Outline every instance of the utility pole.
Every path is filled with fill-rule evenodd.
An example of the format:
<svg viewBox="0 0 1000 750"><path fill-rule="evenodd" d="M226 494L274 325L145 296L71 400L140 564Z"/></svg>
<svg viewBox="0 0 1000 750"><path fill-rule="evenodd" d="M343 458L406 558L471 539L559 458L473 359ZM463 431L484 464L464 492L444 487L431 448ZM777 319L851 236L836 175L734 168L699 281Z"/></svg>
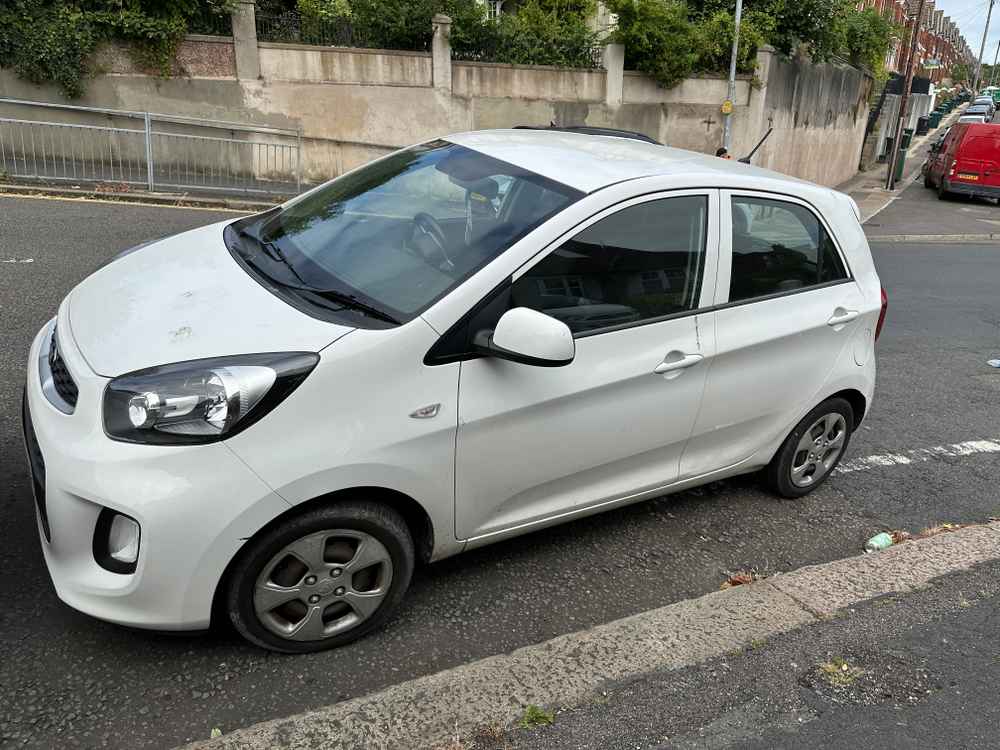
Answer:
<svg viewBox="0 0 1000 750"><path fill-rule="evenodd" d="M991 70L990 83L991 86L994 85L998 77L998 72L997 68L998 60L1000 60L1000 40L998 40L997 48L994 61L993 66Z"/></svg>
<svg viewBox="0 0 1000 750"><path fill-rule="evenodd" d="M736 0L734 26L734 37L732 46L728 85L728 92L727 101L723 104L724 123L723 146L728 152L732 146L732 113L736 92L736 80L737 62L742 9L742 0Z"/></svg>
<svg viewBox="0 0 1000 750"><path fill-rule="evenodd" d="M914 73L914 59L924 10L925 0L919 0L916 14L912 21L905 66L906 70L904 85L900 100L898 121L894 140L887 171L886 190L893 190L895 185L895 172L902 139L907 111Z"/></svg>
<svg viewBox="0 0 1000 750"><path fill-rule="evenodd" d="M985 46L990 24L991 16L995 0L990 0L985 28L983 33L980 51L976 63L976 72L973 84L973 95L978 94L982 68L982 58L985 50Z"/></svg>

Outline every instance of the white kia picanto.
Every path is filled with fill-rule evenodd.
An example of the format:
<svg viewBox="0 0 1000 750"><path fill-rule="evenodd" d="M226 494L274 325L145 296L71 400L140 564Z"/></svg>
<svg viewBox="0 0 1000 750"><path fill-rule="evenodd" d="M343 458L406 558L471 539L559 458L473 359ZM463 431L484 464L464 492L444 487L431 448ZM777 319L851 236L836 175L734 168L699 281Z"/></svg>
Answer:
<svg viewBox="0 0 1000 750"><path fill-rule="evenodd" d="M875 345L887 305L854 204L844 194L745 165L621 137L521 129L460 134L395 152L262 214L197 229L128 251L78 285L32 342L23 420L44 555L60 599L87 614L136 627L201 630L221 611L252 642L276 651L307 652L348 643L383 623L400 604L415 565L592 513L756 470L780 496L804 496L829 477L873 400Z"/></svg>

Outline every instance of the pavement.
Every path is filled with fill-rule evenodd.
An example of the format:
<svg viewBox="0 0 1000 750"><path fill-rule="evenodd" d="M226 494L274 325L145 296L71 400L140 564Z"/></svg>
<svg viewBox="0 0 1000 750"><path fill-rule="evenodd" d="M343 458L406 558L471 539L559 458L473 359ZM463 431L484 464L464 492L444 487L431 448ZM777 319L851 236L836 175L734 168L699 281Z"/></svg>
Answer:
<svg viewBox="0 0 1000 750"><path fill-rule="evenodd" d="M834 618L773 638L756 640L743 647L686 668L651 673L638 680L605 682L587 705L555 710L552 725L502 730L486 727L461 736L442 747L471 750L597 750L692 748L770 750L818 747L840 750L863 748L996 748L1000 707L996 700L996 686L1000 678L1000 649L995 640L1000 621L1000 563L995 562L938 579L931 588L917 593L889 595L851 607Z"/></svg>
<svg viewBox="0 0 1000 750"><path fill-rule="evenodd" d="M268 722L190 746L188 750L304 750L321 746L326 750L436 748L450 744L463 750L502 745L501 730L547 707L584 705L576 715L591 714L591 723L615 724L605 717L622 718L616 706L609 706L607 697L624 679L641 684L657 679L656 673L683 668L753 646L796 629L809 628L863 602L891 593L917 590L941 575L968 569L978 563L1000 560L1000 523L969 527L896 546L871 557L861 556L807 568L660 608L395 686L376 694L333 705L305 715ZM546 737L528 747L607 747L584 728L574 741L556 746ZM636 747L634 734L624 725L603 733L606 739L617 737L618 747Z"/></svg>
<svg viewBox="0 0 1000 750"><path fill-rule="evenodd" d="M896 182L893 191L884 188L887 177L888 164L877 164L840 185L838 189L851 195L858 205L866 228L876 228L880 224L872 222L876 215L901 197L904 191L916 182L922 183L922 166L928 157L931 144L939 138L946 128L956 122L964 110L964 106L945 116L937 128L922 136L914 136L911 140L901 179ZM943 232L934 230L938 218L937 213L932 211L922 217L931 227L915 228L906 235L950 234L955 235L960 234L969 235L966 240L992 240L1000 226L993 225L984 229L979 233L968 231ZM982 205L995 205L983 199L970 201ZM958 196L945 198L947 200L971 200ZM1000 110L992 121L1000 123Z"/></svg>
<svg viewBox="0 0 1000 750"><path fill-rule="evenodd" d="M478 550L418 570L406 604L389 625L350 647L305 657L273 656L247 645L223 628L206 636L171 636L129 630L94 621L63 606L52 592L39 549L17 418L25 355L31 338L72 285L128 245L237 214L175 208L0 196L0 417L0 507L4 520L0 586L0 747L163 748L207 737L214 726L229 730L357 698L416 679L715 592L731 571L751 568L768 575L856 556L866 538L885 529L917 530L943 522L980 522L1000 514L995 449L1000 432L995 416L1000 373L984 362L1000 353L996 292L1000 260L995 243L875 242L872 250L890 297L889 319L877 349L880 379L876 402L850 447L850 466L813 494L799 501L778 500L761 489L753 478L742 478L623 508ZM962 221L964 201L921 203L922 189L915 186L877 216L886 237L906 234L915 220L933 209L943 222Z"/></svg>

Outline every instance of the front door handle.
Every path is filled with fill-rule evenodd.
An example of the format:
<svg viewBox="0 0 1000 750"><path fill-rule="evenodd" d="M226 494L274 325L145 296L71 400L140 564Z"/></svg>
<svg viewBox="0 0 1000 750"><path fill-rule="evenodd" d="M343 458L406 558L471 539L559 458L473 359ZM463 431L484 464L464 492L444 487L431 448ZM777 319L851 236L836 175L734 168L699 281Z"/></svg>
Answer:
<svg viewBox="0 0 1000 750"><path fill-rule="evenodd" d="M696 364L702 360L703 356L699 354L687 354L677 360L671 361L664 361L655 367L653 372L656 374L665 374L686 369Z"/></svg>
<svg viewBox="0 0 1000 750"><path fill-rule="evenodd" d="M832 317L827 321L827 325L834 327L843 325L856 319L860 314L860 312L855 310L846 310L842 308L838 308L834 313Z"/></svg>

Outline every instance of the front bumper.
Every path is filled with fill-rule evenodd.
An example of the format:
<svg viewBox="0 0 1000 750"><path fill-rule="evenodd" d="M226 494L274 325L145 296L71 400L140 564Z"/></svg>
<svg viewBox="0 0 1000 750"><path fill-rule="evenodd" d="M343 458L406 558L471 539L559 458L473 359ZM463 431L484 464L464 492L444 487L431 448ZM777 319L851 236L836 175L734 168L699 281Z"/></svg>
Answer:
<svg viewBox="0 0 1000 750"><path fill-rule="evenodd" d="M109 380L92 372L75 344L63 307L59 317L59 351L79 390L75 409L69 415L55 406L43 391L39 358L48 350L51 322L38 333L31 347L25 395L26 431L33 430L34 439L25 441L37 454L32 462L36 488L43 493L39 500L39 532L45 560L59 598L73 608L101 619L137 627L176 630L202 629L209 626L214 595L219 580L243 541L289 507L222 443L198 446L145 446L112 441L104 434L101 410L104 388ZM94 535L98 517L104 507L130 516L141 525L141 541L135 573L111 573L96 562L94 551ZM41 459L45 477L39 478L37 460ZM42 508L48 525L43 529Z"/></svg>

